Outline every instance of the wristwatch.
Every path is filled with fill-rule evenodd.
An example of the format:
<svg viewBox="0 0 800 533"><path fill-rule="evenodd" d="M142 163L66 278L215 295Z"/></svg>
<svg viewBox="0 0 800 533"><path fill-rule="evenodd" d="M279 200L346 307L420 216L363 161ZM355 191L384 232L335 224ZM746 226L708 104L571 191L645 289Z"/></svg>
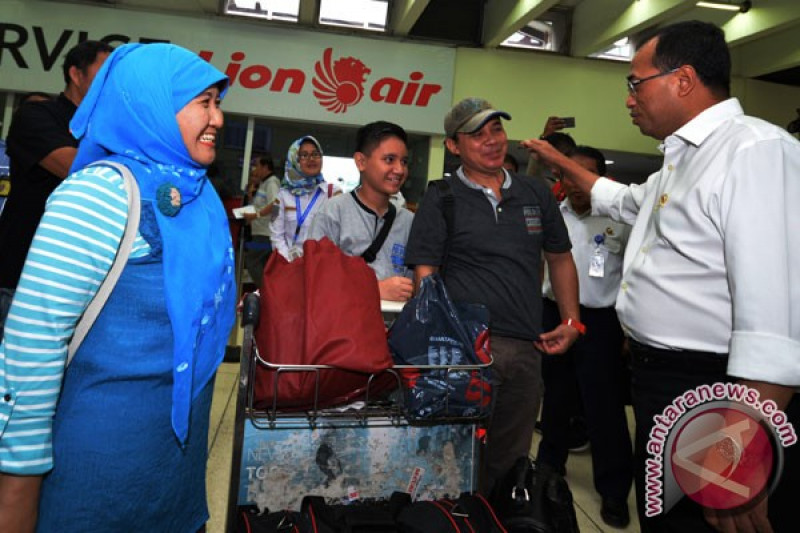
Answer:
<svg viewBox="0 0 800 533"><path fill-rule="evenodd" d="M561 324L569 326L577 330L581 336L586 334L586 326L578 320L573 318L569 318L562 321Z"/></svg>

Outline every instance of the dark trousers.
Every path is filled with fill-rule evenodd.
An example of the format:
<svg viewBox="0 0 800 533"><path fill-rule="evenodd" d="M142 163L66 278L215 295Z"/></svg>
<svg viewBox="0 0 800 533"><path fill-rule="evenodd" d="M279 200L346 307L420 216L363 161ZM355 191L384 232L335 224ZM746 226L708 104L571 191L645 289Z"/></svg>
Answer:
<svg viewBox="0 0 800 533"><path fill-rule="evenodd" d="M711 532L715 531L704 519L702 508L688 497L684 497L668 512L649 518L645 517L645 461L649 456L646 449L650 431L654 424L654 416L661 415L666 406L683 393L700 385L718 382L734 382L738 379L726 376L727 354L714 354L705 352L661 350L631 340L632 364L632 397L636 421L635 456L635 480L638 512L642 532L671 532L678 533ZM769 497L768 502L769 519L775 532L796 532L800 523L797 492L800 487L800 446L796 444L783 450L784 462L779 485ZM800 427L800 399L796 393L785 410L789 421L796 428Z"/></svg>
<svg viewBox="0 0 800 533"><path fill-rule="evenodd" d="M625 364L622 356L623 334L614 308L591 309L581 306L581 321L587 326L587 333L576 342L568 352L562 355L543 355L542 369L545 388L541 419L542 423L542 439L536 459L563 471L567 460L570 429L570 419L581 406L586 419L588 436L591 446L594 486L601 496L621 500L626 500L632 484L633 468L631 441L624 408L627 386ZM557 305L549 299L544 299L543 328L548 331L556 327L561 321Z"/></svg>
<svg viewBox="0 0 800 533"><path fill-rule="evenodd" d="M263 276L263 272L267 261L272 250L270 238L269 236L254 235L251 241L245 244L244 257L244 263L253 282L258 288L262 288Z"/></svg>
<svg viewBox="0 0 800 533"><path fill-rule="evenodd" d="M541 354L534 346L532 341L505 337L491 336L491 345L493 361L493 404L492 413L487 426L487 440L483 452L478 490L487 496L496 481L509 471L518 457L528 457L536 419L541 402L542 389L541 368Z"/></svg>

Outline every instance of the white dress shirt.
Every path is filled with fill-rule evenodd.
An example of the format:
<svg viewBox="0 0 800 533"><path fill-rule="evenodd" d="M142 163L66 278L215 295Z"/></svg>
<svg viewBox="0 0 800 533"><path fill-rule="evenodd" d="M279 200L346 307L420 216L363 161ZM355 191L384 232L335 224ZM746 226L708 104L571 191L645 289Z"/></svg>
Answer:
<svg viewBox="0 0 800 533"><path fill-rule="evenodd" d="M280 190L280 181L273 173L263 181L259 186L251 202L257 213L260 213L267 205L276 204L278 195ZM259 236L268 237L271 235L270 228L270 224L273 217L271 214L258 217L250 222L251 230L253 236ZM276 206L275 213L277 216L277 204Z"/></svg>
<svg viewBox="0 0 800 533"><path fill-rule="evenodd" d="M578 272L580 305L591 308L605 308L614 306L620 286L623 264L623 255L630 232L630 225L614 221L606 216L595 216L587 212L580 215L574 211L567 197L559 206L572 243L572 255ZM603 276L590 276L590 263L596 252L603 255ZM543 294L548 298L555 301L546 263L543 285ZM600 245L595 241L598 235L602 236Z"/></svg>
<svg viewBox="0 0 800 533"><path fill-rule="evenodd" d="M732 98L710 107L663 141L661 148L664 154L664 166L641 186L626 186L601 178L592 189L593 211L634 225L624 259L623 277L616 307L625 332L641 343L667 348L729 353L729 375L791 386L800 385L800 187L800 143L783 130L759 119L744 115L738 100Z"/></svg>

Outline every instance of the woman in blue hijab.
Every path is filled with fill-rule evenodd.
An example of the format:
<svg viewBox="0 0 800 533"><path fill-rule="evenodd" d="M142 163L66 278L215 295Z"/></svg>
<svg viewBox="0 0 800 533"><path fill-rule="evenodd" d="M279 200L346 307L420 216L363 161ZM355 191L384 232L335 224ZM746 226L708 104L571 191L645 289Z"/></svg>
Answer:
<svg viewBox="0 0 800 533"><path fill-rule="evenodd" d="M203 528L208 518L205 485L209 416L214 374L223 356L234 315L233 251L224 208L204 172L215 157L215 138L224 121L218 105L227 88L227 77L192 52L170 44L122 45L106 60L70 125L80 144L70 177L53 193L29 254L0 349L0 365L6 365L0 391L13 398L9 421L0 423L0 471L21 476L43 477L37 529L43 532L133 531L193 533ZM63 369L66 348L76 323L111 265L127 220L127 197L119 171L97 160L109 160L129 167L141 192L141 219L131 255L112 293L67 370Z"/></svg>
<svg viewBox="0 0 800 533"><path fill-rule="evenodd" d="M295 140L288 150L285 168L285 173L278 196L277 201L279 207L277 215L270 225L272 247L288 260L292 260L302 254L302 245L308 236L313 218L328 198L341 193L340 189L325 181L322 174L322 163L323 153L320 143L312 136L308 135Z"/></svg>

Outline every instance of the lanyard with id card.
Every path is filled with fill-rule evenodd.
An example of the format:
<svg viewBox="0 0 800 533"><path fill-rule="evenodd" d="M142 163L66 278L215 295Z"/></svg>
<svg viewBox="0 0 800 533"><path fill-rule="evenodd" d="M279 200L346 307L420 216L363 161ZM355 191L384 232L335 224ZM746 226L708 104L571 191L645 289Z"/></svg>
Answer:
<svg viewBox="0 0 800 533"><path fill-rule="evenodd" d="M300 234L301 228L308 216L321 193L321 189L317 188L313 196L304 210L301 211L300 197L295 195L295 199L297 218L296 226L292 242L292 245L289 250L289 261L302 257L303 253L302 247L302 243L298 244L297 241Z"/></svg>
<svg viewBox="0 0 800 533"><path fill-rule="evenodd" d="M605 252L602 245L605 241L605 236L602 234L598 234L594 236L595 249L590 258L589 267L589 277L604 277L605 256Z"/></svg>

